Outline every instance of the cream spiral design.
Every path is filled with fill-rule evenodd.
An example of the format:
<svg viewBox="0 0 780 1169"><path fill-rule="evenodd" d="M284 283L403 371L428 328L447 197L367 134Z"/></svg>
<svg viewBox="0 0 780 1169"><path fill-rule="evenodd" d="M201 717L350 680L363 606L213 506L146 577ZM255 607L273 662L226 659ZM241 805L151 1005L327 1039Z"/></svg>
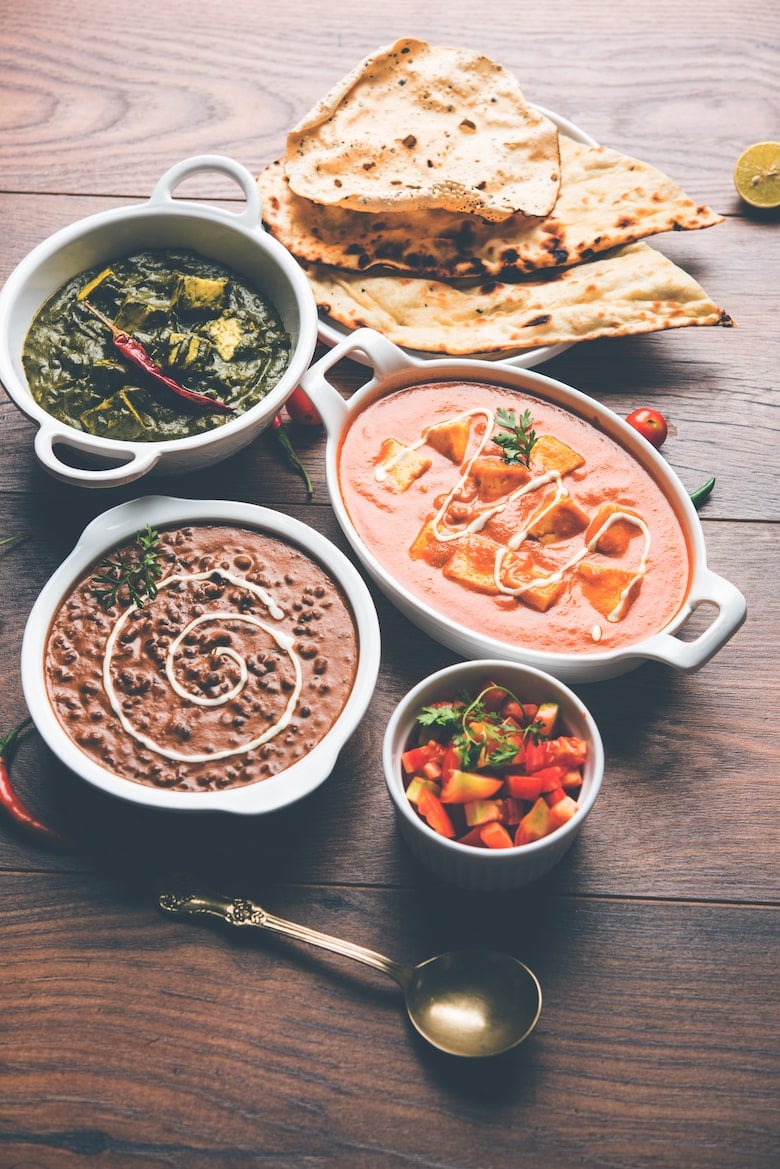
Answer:
<svg viewBox="0 0 780 1169"><path fill-rule="evenodd" d="M250 679L246 659L230 645L216 645L212 651L212 658L225 659L233 664L238 678L226 691L210 697L185 686L177 677L177 661L182 646L201 627L227 622L252 627L265 633L288 658L292 668L294 681L282 713L245 743L215 751L185 752L161 743L136 725L125 710L114 683L114 662L118 645L139 607L131 604L120 616L109 635L103 660L103 685L113 711L126 733L145 747L170 760L189 763L215 761L251 751L277 735L289 725L299 701L302 685L301 661L296 651L294 639L288 632L272 623L281 621L286 616L268 591L253 582L220 569L191 574L172 574L158 583L158 597L174 586L218 579L250 593L260 601L272 620L265 620L250 613L221 608L197 614L172 639L166 651L164 666L165 677L174 693L190 706L205 708L225 706L243 693Z"/></svg>

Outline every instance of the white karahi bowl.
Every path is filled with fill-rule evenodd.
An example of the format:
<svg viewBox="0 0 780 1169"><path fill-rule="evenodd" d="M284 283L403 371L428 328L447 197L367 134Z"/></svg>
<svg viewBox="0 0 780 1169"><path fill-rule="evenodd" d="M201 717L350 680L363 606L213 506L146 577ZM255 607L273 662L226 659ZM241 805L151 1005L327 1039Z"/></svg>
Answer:
<svg viewBox="0 0 780 1169"><path fill-rule="evenodd" d="M17 407L37 424L34 451L44 467L58 479L85 487L110 487L128 484L153 470L162 474L185 473L216 463L243 448L268 426L311 361L317 341L317 308L306 278L291 254L261 228L261 200L252 174L232 159L216 155L201 155L179 162L161 177L147 203L115 209L77 221L43 241L19 263L0 292L0 380ZM212 430L179 439L150 442L128 442L94 436L51 417L37 404L30 391L22 364L23 345L32 320L44 302L73 276L140 249L189 248L235 271L275 305L292 344L288 366L276 386L251 409ZM237 182L246 197L246 207L238 214L208 204L173 198L174 189L187 177L206 171L222 173Z"/></svg>
<svg viewBox="0 0 780 1169"><path fill-rule="evenodd" d="M104 512L88 525L71 553L50 578L30 611L22 643L21 668L24 696L35 726L54 755L76 775L109 794L137 804L177 811L216 811L243 814L269 813L296 802L321 785L331 773L341 750L365 714L376 684L380 659L380 632L375 606L362 577L338 548L308 525L273 510L239 502L215 500L190 500L153 496L136 499ZM178 791L150 786L115 774L84 753L62 727L49 700L45 666L45 651L51 624L59 606L85 572L102 557L149 525L156 527L213 523L254 529L300 549L308 557L320 564L341 589L354 617L358 643L358 662L351 690L334 724L308 754L277 774L245 786L206 791Z"/></svg>

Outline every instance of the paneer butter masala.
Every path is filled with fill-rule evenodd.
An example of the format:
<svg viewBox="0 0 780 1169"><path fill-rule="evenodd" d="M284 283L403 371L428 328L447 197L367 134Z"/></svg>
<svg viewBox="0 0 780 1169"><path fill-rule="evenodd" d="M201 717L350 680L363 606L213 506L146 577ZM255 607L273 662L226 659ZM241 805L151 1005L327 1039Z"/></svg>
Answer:
<svg viewBox="0 0 780 1169"><path fill-rule="evenodd" d="M358 654L357 633L352 612L341 589L322 566L298 547L256 530L204 524L148 532L142 541L130 541L84 575L60 604L48 635L45 665L51 703L65 732L92 760L126 779L159 787L198 791L240 786L275 775L310 752L335 723L353 687Z"/></svg>
<svg viewBox="0 0 780 1169"><path fill-rule="evenodd" d="M679 612L689 587L691 563L684 532L666 495L630 454L589 422L553 404L499 385L452 381L411 386L381 397L357 414L343 437L339 457L340 490L354 527L370 551L394 579L425 604L484 636L548 652L597 652L631 644L663 628Z"/></svg>

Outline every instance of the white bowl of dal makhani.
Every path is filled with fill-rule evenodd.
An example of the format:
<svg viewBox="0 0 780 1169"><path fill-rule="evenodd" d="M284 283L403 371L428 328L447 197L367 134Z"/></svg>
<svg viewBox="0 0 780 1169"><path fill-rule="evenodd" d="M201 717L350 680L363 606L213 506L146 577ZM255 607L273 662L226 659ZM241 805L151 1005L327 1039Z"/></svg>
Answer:
<svg viewBox="0 0 780 1169"><path fill-rule="evenodd" d="M734 586L708 569L701 525L686 491L666 461L611 410L569 386L539 374L472 360L417 361L371 330L359 330L309 369L301 384L320 412L328 430L327 475L332 503L342 527L362 565L398 608L433 638L466 657L521 661L568 681L590 682L622 674L650 658L684 671L698 670L733 635L745 617L745 600ZM357 351L375 374L347 403L335 393L325 377L332 365ZM715 606L716 614L705 631L686 642L676 635L700 605Z"/></svg>
<svg viewBox="0 0 780 1169"><path fill-rule="evenodd" d="M380 640L376 610L360 574L336 547L307 525L271 510L243 503L144 497L105 512L86 528L75 548L42 590L28 618L22 649L22 679L28 709L45 742L66 767L101 790L133 802L166 809L266 813L295 802L323 783L369 704L379 670Z"/></svg>
<svg viewBox="0 0 780 1169"><path fill-rule="evenodd" d="M284 247L260 227L261 200L252 176L238 162L222 156L200 155L176 164L160 178L147 202L110 210L72 223L39 244L17 265L0 293L0 379L17 407L37 425L35 452L42 465L56 478L85 487L112 487L130 483L149 473L182 474L216 463L243 448L270 424L312 359L317 338L317 309L302 269ZM208 171L239 184L247 205L237 212L173 195L180 184Z"/></svg>

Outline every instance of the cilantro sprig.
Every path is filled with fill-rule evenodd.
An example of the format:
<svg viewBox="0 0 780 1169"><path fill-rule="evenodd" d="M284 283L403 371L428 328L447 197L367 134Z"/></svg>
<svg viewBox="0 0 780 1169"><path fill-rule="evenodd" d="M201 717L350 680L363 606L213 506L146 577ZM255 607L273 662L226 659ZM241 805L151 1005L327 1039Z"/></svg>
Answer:
<svg viewBox="0 0 780 1169"><path fill-rule="evenodd" d="M465 694L457 702L425 705L417 715L417 722L423 727L437 731L449 740L459 755L462 769L468 770L477 767L500 767L512 761L519 752L518 735L536 742L545 733L542 722L532 721L520 729L514 722L509 722L501 712L485 706L485 696L496 687L486 686L474 699ZM515 695L507 690L507 697L519 703Z"/></svg>
<svg viewBox="0 0 780 1169"><path fill-rule="evenodd" d="M533 417L527 408L518 419L514 410L499 408L496 414L496 424L508 433L494 434L492 441L502 448L504 461L510 464L519 464L529 467L531 452L538 438L533 428Z"/></svg>
<svg viewBox="0 0 780 1169"><path fill-rule="evenodd" d="M131 603L142 609L146 599L152 600L157 594L157 583L163 572L159 535L148 523L145 529L137 533L136 546L128 555L118 552L103 559L92 579L93 595L106 610L114 606L124 590Z"/></svg>

